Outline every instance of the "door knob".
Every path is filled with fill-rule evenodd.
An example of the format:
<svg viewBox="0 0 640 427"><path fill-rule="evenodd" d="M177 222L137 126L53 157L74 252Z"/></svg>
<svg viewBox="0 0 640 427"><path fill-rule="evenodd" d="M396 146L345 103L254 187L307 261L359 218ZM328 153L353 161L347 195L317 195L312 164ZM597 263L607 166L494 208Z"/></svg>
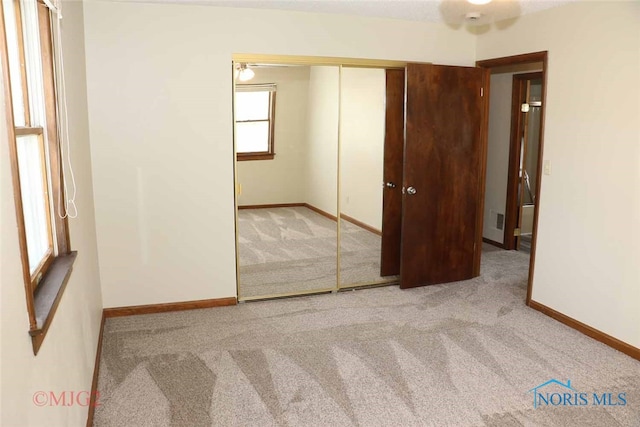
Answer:
<svg viewBox="0 0 640 427"><path fill-rule="evenodd" d="M417 192L417 190L413 187L408 187L406 191L408 195L415 195Z"/></svg>
<svg viewBox="0 0 640 427"><path fill-rule="evenodd" d="M396 188L396 184L395 184L392 182L388 182L384 185L386 185L386 187L391 189Z"/></svg>

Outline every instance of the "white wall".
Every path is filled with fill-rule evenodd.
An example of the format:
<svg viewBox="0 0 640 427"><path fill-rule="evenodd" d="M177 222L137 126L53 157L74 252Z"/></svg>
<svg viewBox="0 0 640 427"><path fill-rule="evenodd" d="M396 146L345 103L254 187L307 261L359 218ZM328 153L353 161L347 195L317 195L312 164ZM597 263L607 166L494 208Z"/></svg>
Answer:
<svg viewBox="0 0 640 427"><path fill-rule="evenodd" d="M248 84L277 83L274 138L276 155L273 160L241 161L237 163L238 183L242 184L242 193L238 198L238 205L274 204L303 202L305 175L304 167L307 125L306 127L309 78L309 67L283 67L267 68L255 67L255 76Z"/></svg>
<svg viewBox="0 0 640 427"><path fill-rule="evenodd" d="M108 307L227 297L236 295L234 236L231 88L231 58L233 53L255 53L355 57L425 61L456 65L472 65L475 58L475 37L462 31L453 31L444 25L348 16L245 9L229 9L194 5L88 2L85 6L87 65L96 215L104 304Z"/></svg>
<svg viewBox="0 0 640 427"><path fill-rule="evenodd" d="M307 120L307 144L305 164L306 178L306 183L304 195L307 203L337 217L337 174L338 152L338 138L340 75L339 67L312 66L310 75L308 115Z"/></svg>
<svg viewBox="0 0 640 427"><path fill-rule="evenodd" d="M2 234L0 257L0 304L2 392L0 424L4 426L80 426L86 423L87 407L78 406L62 407L37 407L31 402L36 391L90 391L102 308L100 290L95 229L86 96L82 6L82 2L65 2L63 28L65 48L64 58L66 70L72 158L78 186L77 199L79 218L70 220L71 245L79 254L66 289L50 328L37 356L33 356L22 276L8 150L7 134L3 125L0 135L0 193L2 201L0 212L0 227ZM5 103L0 101L0 117L5 117ZM4 100L4 94L0 86L0 99Z"/></svg>
<svg viewBox="0 0 640 427"><path fill-rule="evenodd" d="M340 188L341 212L379 230L382 228L382 192L384 149L386 81L384 69L344 68L342 69L340 118L341 122L340 153L341 183Z"/></svg>
<svg viewBox="0 0 640 427"><path fill-rule="evenodd" d="M551 162L552 174L542 176L539 222L533 294L534 300L634 346L640 347L640 195L640 94L637 88L640 66L640 2L578 2L521 18L510 28L478 36L477 59L484 59L545 50L549 51L544 160Z"/></svg>

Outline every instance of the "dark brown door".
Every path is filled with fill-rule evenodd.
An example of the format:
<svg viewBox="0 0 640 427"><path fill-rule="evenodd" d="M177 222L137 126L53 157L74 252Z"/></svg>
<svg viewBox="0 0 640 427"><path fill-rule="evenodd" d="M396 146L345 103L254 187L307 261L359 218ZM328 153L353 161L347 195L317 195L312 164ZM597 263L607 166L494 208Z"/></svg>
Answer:
<svg viewBox="0 0 640 427"><path fill-rule="evenodd" d="M401 191L403 168L404 131L404 104L405 74L404 70L391 69L386 71L386 102L385 125L383 189L383 214L381 248L381 276L398 275L400 271L401 235L402 217L402 195Z"/></svg>
<svg viewBox="0 0 640 427"><path fill-rule="evenodd" d="M481 92L487 79L486 70L478 68L409 64L406 69L406 131L404 157L404 185L402 227L401 288L406 288L469 279L479 274L483 194L484 190L485 137L486 127L484 122L486 106Z"/></svg>

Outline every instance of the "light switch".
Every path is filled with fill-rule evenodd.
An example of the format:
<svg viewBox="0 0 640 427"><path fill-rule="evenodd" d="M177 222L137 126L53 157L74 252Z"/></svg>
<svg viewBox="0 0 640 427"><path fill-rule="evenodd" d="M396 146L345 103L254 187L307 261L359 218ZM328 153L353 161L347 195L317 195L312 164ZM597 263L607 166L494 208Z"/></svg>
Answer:
<svg viewBox="0 0 640 427"><path fill-rule="evenodd" d="M544 174L547 175L551 175L551 164L550 160L545 160L544 163Z"/></svg>

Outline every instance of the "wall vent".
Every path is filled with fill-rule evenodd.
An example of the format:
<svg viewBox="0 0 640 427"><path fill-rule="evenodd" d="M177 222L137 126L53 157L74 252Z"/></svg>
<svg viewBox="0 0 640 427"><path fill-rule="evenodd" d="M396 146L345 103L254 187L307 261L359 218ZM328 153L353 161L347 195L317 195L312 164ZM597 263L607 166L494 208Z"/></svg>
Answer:
<svg viewBox="0 0 640 427"><path fill-rule="evenodd" d="M503 230L504 228L504 214L500 213L497 213L496 216L496 228L499 230Z"/></svg>

